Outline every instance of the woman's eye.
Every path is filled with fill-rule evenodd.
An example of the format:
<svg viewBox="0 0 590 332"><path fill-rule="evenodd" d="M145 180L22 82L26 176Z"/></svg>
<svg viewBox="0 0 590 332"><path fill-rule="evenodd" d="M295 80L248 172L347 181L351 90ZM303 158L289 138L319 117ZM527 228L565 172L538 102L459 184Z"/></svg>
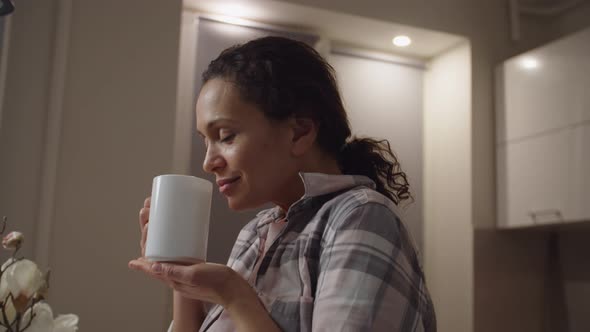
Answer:
<svg viewBox="0 0 590 332"><path fill-rule="evenodd" d="M235 136L235 134L224 134L220 136L220 141L224 143L230 142Z"/></svg>

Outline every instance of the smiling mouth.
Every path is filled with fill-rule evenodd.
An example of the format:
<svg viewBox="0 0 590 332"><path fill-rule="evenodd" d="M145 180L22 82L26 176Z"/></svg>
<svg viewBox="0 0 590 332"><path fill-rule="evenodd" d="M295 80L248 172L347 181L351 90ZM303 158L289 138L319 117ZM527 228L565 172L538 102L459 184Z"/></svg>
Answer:
<svg viewBox="0 0 590 332"><path fill-rule="evenodd" d="M240 177L236 177L238 178L232 179L229 181L224 182L223 184L219 186L219 189L222 194L226 194L227 193L236 186L237 182L242 178Z"/></svg>

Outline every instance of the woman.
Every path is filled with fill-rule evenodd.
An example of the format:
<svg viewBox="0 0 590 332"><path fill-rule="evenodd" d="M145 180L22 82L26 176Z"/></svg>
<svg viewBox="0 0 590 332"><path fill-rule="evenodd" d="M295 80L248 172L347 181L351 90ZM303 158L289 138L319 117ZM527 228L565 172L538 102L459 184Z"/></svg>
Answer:
<svg viewBox="0 0 590 332"><path fill-rule="evenodd" d="M272 201L276 207L261 212L241 230L226 266L204 263L187 266L153 263L141 258L130 262L130 266L165 282L174 289L174 331L390 331L436 331L435 316L416 251L404 226L396 214L396 205L410 197L407 180L387 141L353 138L331 67L314 49L302 43L280 37L266 37L227 49L211 63L203 75L203 85L196 106L197 128L207 147L203 169L216 176L220 191L226 196L230 208L236 210L255 208ZM149 197L140 211L142 257L148 224Z"/></svg>

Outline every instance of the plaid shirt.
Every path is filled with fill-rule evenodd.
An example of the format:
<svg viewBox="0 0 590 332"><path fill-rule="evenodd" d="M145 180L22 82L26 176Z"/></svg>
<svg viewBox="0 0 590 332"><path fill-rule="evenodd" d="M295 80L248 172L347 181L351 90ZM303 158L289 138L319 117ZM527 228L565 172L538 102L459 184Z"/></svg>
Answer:
<svg viewBox="0 0 590 332"><path fill-rule="evenodd" d="M261 212L240 231L227 264L247 280L255 280L253 286L272 318L283 331L361 331L436 332L436 323L433 305L425 285L425 280L416 249L411 238L396 212L396 207L393 202L374 190L375 183L365 176L301 173L305 188L305 195L287 210L287 224L262 257L261 247L268 232L269 224L284 217L278 207ZM224 308L216 304L209 311L200 331L218 331L216 324ZM251 278L258 259L262 259L255 279Z"/></svg>

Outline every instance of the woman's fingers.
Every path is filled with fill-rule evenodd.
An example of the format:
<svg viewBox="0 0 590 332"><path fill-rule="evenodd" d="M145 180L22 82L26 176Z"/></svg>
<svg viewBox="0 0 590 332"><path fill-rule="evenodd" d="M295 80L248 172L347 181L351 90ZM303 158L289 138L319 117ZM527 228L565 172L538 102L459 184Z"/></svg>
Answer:
<svg viewBox="0 0 590 332"><path fill-rule="evenodd" d="M159 275L152 272L151 266L154 262L147 261L142 257L137 259L133 260L128 263L128 267L134 270L140 271L150 276L160 280L165 281L163 277Z"/></svg>
<svg viewBox="0 0 590 332"><path fill-rule="evenodd" d="M247 295L251 293L251 287L246 281L230 268L224 265L209 263L198 263L190 265L182 265L169 262L154 262L142 257L129 262L129 268L142 272L165 283L171 288L183 295L184 297L223 305L232 303L235 299L240 298L243 294Z"/></svg>
<svg viewBox="0 0 590 332"><path fill-rule="evenodd" d="M147 239L147 234L148 228L149 208L142 208L140 211L139 215L139 219L141 235L140 245L142 256L145 254L145 243Z"/></svg>
<svg viewBox="0 0 590 332"><path fill-rule="evenodd" d="M143 257L145 254L145 243L147 238L147 234L149 218L151 201L151 197L147 197L144 202L143 206L139 212L139 220L141 235L140 243L141 253Z"/></svg>
<svg viewBox="0 0 590 332"><path fill-rule="evenodd" d="M141 234L141 239L140 244L142 257L145 256L145 249L147 237L147 235L149 223L146 223L143 228Z"/></svg>
<svg viewBox="0 0 590 332"><path fill-rule="evenodd" d="M139 221L141 229L143 229L145 224L149 221L149 218L150 208L143 207L145 208L141 208L139 214Z"/></svg>
<svg viewBox="0 0 590 332"><path fill-rule="evenodd" d="M153 278L161 281L166 284L169 288L174 289L178 286L175 282L158 273L154 273L152 266L155 262L148 261L144 257L140 257L140 258L133 260L128 263L128 267L134 270L136 270L148 275Z"/></svg>

